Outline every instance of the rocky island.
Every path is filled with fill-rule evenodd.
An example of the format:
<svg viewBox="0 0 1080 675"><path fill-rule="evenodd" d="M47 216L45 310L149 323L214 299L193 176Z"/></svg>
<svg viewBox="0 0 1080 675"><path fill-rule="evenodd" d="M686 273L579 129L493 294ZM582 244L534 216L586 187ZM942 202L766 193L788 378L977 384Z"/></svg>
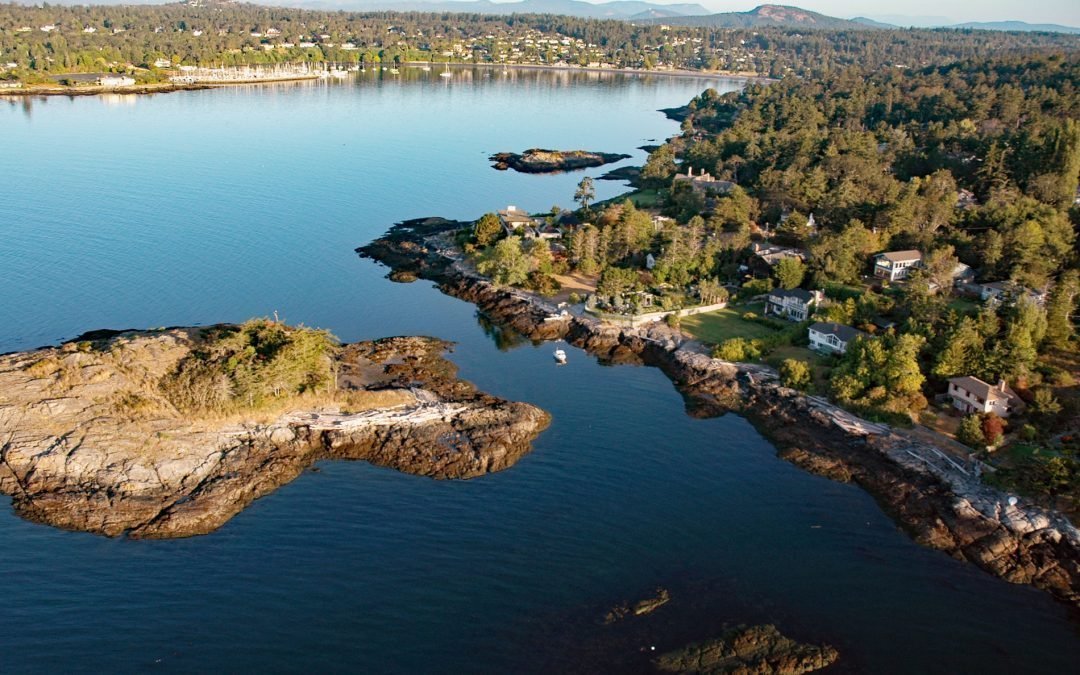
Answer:
<svg viewBox="0 0 1080 675"><path fill-rule="evenodd" d="M715 673L796 675L820 670L834 663L838 657L837 650L827 645L821 646L799 643L784 636L772 625L734 627L720 637L662 654L654 662L655 667L662 672L710 674Z"/></svg>
<svg viewBox="0 0 1080 675"><path fill-rule="evenodd" d="M494 154L489 159L493 164L493 168L502 171L510 169L523 173L530 173L534 174L567 172L596 167L628 159L630 155L577 150L563 151L533 148L520 154L505 152Z"/></svg>
<svg viewBox="0 0 1080 675"><path fill-rule="evenodd" d="M533 406L492 397L456 378L455 366L442 356L450 344L431 338L401 337L339 346L328 333L255 319L242 325L94 333L57 347L0 356L0 491L11 496L15 511L24 518L68 529L135 538L172 538L211 533L258 498L291 481L320 459L356 459L435 479L470 478L505 469L529 451L531 441L549 424L548 414Z"/></svg>
<svg viewBox="0 0 1080 675"><path fill-rule="evenodd" d="M683 394L689 415L704 417L734 412L742 415L777 446L780 456L807 470L838 481L856 483L873 495L883 509L917 542L969 562L1005 580L1040 587L1076 609L1080 609L1080 531L1063 516L1022 499L1013 504L1006 495L954 469L939 459L940 451L929 442L899 428L868 422L829 403L783 386L775 370L758 364L728 362L712 357L696 343L682 340L680 333L660 322L634 328L611 324L589 315L564 312L534 294L498 285L465 266L453 252L453 233L467 224L438 218L402 222L381 238L356 250L361 255L386 264L391 270L435 281L443 292L475 304L484 315L533 340L565 340L607 362L651 365L662 369Z"/></svg>

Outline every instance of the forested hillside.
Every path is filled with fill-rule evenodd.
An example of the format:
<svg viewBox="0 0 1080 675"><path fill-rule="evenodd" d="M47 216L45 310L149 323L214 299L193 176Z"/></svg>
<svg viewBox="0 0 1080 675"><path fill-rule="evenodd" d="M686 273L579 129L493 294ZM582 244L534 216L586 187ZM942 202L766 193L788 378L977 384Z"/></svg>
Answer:
<svg viewBox="0 0 1080 675"><path fill-rule="evenodd" d="M913 68L968 59L991 52L999 55L1044 53L1078 48L1080 39L1076 36L968 31L894 30L815 31L804 28L769 28L721 29L649 25L548 15L510 15L327 12L272 8L244 4L40 7L0 4L0 77L31 79L50 73L150 70L157 61L203 66L310 62L367 63L418 60L720 70L779 77L789 74L817 76L854 63L869 69L884 65Z"/></svg>

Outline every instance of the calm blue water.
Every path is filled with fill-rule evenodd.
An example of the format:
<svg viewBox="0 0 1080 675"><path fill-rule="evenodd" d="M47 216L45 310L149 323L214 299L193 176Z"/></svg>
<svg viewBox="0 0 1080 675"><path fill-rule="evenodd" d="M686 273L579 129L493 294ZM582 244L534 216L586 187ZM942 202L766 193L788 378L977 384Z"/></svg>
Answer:
<svg viewBox="0 0 1080 675"><path fill-rule="evenodd" d="M214 535L165 543L112 540L25 523L0 506L0 671L267 671L478 672L626 670L641 665L640 647L668 648L715 633L724 622L773 621L793 637L833 642L842 652L841 672L1065 672L1080 659L1080 640L1064 609L1035 589L1011 586L909 541L861 490L810 475L776 458L772 447L741 417L691 420L671 384L655 369L601 366L572 348L569 367L554 368L547 345L499 351L466 303L443 296L428 283L391 284L378 267L351 252L399 219L435 214L464 218L511 203L534 210L568 204L580 174L540 177L493 171L485 160L490 152L546 146L625 152L677 129L654 110L683 103L710 83L697 80L477 71L471 80L430 77L184 93L134 99L53 99L0 105L0 352L52 343L91 328L211 323L270 313L331 329L345 340L409 333L432 334L458 342L453 356L464 376L490 392L547 408L555 420L530 455L509 471L466 482L436 482L358 463L328 463L258 502ZM662 583L676 598L645 627L604 628L595 621L611 604L647 593ZM619 185L599 182L600 197L617 195Z"/></svg>

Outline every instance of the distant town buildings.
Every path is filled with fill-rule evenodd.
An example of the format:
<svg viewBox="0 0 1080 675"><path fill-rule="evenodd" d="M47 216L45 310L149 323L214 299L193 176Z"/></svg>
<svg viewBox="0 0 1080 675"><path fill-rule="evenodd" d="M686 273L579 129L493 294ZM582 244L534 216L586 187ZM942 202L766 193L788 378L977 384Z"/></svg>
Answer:
<svg viewBox="0 0 1080 675"><path fill-rule="evenodd" d="M129 76L120 74L106 74L100 76L96 82L101 86L111 88L125 87L135 85L135 79Z"/></svg>

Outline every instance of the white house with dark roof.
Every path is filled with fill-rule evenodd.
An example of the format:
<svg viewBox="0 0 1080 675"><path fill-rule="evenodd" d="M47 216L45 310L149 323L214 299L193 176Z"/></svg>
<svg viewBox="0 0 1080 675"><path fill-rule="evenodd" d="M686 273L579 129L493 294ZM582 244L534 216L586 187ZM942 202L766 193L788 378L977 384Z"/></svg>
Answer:
<svg viewBox="0 0 1080 675"><path fill-rule="evenodd" d="M1016 393L1002 380L996 385L992 385L972 376L950 378L948 392L955 408L966 414L978 413L983 414L994 413L1003 418L1024 410L1025 404Z"/></svg>
<svg viewBox="0 0 1080 675"><path fill-rule="evenodd" d="M923 255L917 250L905 250L881 253L875 256L874 276L891 281L895 281L906 278L911 270L921 265Z"/></svg>
<svg viewBox="0 0 1080 675"><path fill-rule="evenodd" d="M768 294L765 310L766 315L778 316L793 321L804 321L808 319L814 307L823 300L823 295L821 291L811 291L800 289L780 289L772 291Z"/></svg>
<svg viewBox="0 0 1080 675"><path fill-rule="evenodd" d="M810 326L808 330L810 343L810 348L816 351L827 353L844 353L850 343L858 337L868 335L862 331L843 324L818 322Z"/></svg>

